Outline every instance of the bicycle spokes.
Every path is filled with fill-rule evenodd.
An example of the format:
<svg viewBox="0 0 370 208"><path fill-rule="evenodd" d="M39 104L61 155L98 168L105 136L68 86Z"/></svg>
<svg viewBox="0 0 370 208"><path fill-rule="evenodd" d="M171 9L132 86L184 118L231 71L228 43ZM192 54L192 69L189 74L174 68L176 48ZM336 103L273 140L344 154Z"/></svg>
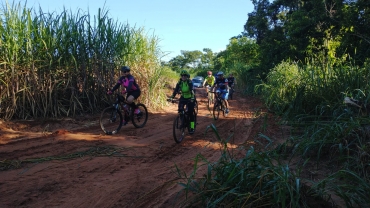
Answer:
<svg viewBox="0 0 370 208"><path fill-rule="evenodd" d="M118 132L122 125L121 121L123 120L123 117L121 113L114 107L109 107L105 109L104 109L101 115L100 120L100 125L102 130L107 134L114 134Z"/></svg>
<svg viewBox="0 0 370 208"><path fill-rule="evenodd" d="M185 136L185 130L186 126L183 124L185 123L184 118L180 115L179 115L175 118L173 126L173 133L174 139L176 143L180 143L183 139Z"/></svg>
<svg viewBox="0 0 370 208"><path fill-rule="evenodd" d="M143 128L146 123L148 118L148 114L146 106L143 104L137 104L137 108L132 111L131 119L133 123L134 126L138 128Z"/></svg>

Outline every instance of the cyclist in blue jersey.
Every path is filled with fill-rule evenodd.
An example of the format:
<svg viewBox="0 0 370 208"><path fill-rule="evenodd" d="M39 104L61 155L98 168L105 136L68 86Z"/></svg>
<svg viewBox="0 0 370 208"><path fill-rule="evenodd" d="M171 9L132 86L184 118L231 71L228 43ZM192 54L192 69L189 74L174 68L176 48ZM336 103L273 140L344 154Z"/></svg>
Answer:
<svg viewBox="0 0 370 208"><path fill-rule="evenodd" d="M228 100L229 88L228 83L228 79L226 78L224 78L224 73L220 71L220 72L217 73L217 76L216 81L212 88L212 92L215 87L216 89L216 96L219 92L220 94L222 99L224 99L226 104L226 108L225 113L228 114L229 112L229 104L227 100Z"/></svg>

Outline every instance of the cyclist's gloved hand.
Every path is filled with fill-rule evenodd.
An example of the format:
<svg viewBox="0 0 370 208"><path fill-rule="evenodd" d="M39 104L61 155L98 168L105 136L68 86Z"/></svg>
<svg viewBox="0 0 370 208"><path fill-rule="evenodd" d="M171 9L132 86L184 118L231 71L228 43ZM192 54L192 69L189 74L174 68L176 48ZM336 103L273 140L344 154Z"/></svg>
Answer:
<svg viewBox="0 0 370 208"><path fill-rule="evenodd" d="M108 90L107 94L110 95L113 93L111 90Z"/></svg>

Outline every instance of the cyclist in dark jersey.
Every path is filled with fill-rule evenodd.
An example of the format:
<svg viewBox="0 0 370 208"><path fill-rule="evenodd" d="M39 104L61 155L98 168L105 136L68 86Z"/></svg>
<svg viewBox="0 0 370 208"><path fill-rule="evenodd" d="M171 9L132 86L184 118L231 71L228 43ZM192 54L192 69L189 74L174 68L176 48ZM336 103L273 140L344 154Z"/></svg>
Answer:
<svg viewBox="0 0 370 208"><path fill-rule="evenodd" d="M186 70L182 70L180 74L182 76L181 77L174 90L170 99L172 99L177 95L175 94L181 93L181 97L180 97L178 105L178 109L179 111L183 109L185 104L187 104L189 112L194 112L195 100L195 95L193 89L193 84L191 80L190 79L190 75ZM189 133L192 134L194 133L194 118L195 120L193 113L189 113L190 124L190 129Z"/></svg>
<svg viewBox="0 0 370 208"><path fill-rule="evenodd" d="M126 100L126 102L130 105L132 109L135 109L133 114L139 114L140 110L136 107L136 105L133 101L139 97L141 93L141 91L135 79L130 73L130 68L127 66L123 66L121 69L123 76L120 77L116 84L112 89L106 93L111 94L121 86L126 89L121 92L123 94L127 93ZM129 118L125 118L123 122L121 124L126 125Z"/></svg>
<svg viewBox="0 0 370 208"><path fill-rule="evenodd" d="M229 104L227 100L228 100L229 88L228 83L228 79L226 78L224 78L224 76L223 72L218 72L217 74L217 78L215 84L213 85L212 90L216 87L216 93L221 93L222 99L224 99L226 104L226 108L225 113L229 114Z"/></svg>
<svg viewBox="0 0 370 208"><path fill-rule="evenodd" d="M228 79L228 83L229 87L233 89L234 87L235 84L236 86L235 76L234 78L233 73L230 73L228 78L226 79Z"/></svg>

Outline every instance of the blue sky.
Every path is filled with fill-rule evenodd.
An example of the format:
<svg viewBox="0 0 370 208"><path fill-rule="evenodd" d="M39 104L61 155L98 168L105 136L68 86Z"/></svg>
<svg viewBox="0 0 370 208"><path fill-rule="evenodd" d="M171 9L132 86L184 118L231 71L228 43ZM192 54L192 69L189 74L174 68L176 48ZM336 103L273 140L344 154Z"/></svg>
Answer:
<svg viewBox="0 0 370 208"><path fill-rule="evenodd" d="M62 0L27 0L27 5L29 8L33 7L37 9L40 5L44 12L57 12L62 11L64 6L68 10L77 11L77 8L87 11L92 15L96 15L99 7L109 10L109 17L123 23L128 23L132 26L140 27L144 27L147 32L154 34L161 40L159 45L162 51L170 54L162 59L167 61L176 56L181 54L180 50L186 50L190 51L197 50L201 51L205 48L209 48L214 52L218 52L225 49L231 37L241 34L249 13L253 11L253 5L251 0L165 0ZM24 3L26 0L19 0Z"/></svg>

